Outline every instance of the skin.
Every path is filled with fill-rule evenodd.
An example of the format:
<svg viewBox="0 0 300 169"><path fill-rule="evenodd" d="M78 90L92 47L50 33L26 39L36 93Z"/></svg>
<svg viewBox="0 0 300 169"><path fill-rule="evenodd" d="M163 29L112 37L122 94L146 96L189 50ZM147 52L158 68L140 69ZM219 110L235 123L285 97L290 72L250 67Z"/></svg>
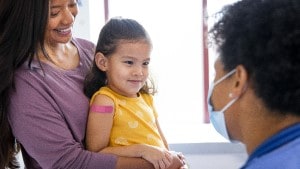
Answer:
<svg viewBox="0 0 300 169"><path fill-rule="evenodd" d="M233 139L238 140L246 144L248 154L250 154L263 142L267 139L275 134L281 130L300 121L300 118L289 114L282 115L278 112L273 112L269 110L261 99L256 96L252 87L251 82L247 71L243 65L238 65L236 68L236 73L226 79L215 87L212 97L212 102L217 111L221 109L232 99L238 96L238 100L230 107L224 112L225 119L229 135ZM217 80L229 72L224 71L223 65L220 59L217 59L215 63L216 76L214 80ZM231 93L231 96L228 94Z"/></svg>
<svg viewBox="0 0 300 169"><path fill-rule="evenodd" d="M139 159L141 160L136 160L139 158L131 158L123 157L119 157L118 160L118 162L116 166L116 169L142 169L140 168L147 169L153 169L153 165L145 160ZM172 162L168 169L188 169L184 166L183 165L182 160L179 160L178 155L174 154L172 154Z"/></svg>

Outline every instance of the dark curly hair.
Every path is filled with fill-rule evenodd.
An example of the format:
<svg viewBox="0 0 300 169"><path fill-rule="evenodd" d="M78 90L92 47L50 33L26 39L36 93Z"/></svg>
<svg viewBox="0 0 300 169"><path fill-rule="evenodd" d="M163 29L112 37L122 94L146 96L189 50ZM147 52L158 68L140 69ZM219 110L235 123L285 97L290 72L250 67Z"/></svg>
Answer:
<svg viewBox="0 0 300 169"><path fill-rule="evenodd" d="M118 45L122 42L138 42L143 41L147 43L152 46L151 40L147 32L142 25L137 22L136 20L118 17L112 18L105 24L100 33L96 47L96 53L101 52L105 57L109 57L115 52ZM95 60L90 72L86 77L84 87L84 92L87 97L91 98L95 92L99 90L102 87L106 85L106 72L101 71L96 65ZM156 91L154 81L149 77L146 83L140 90L141 93L145 93L154 94Z"/></svg>
<svg viewBox="0 0 300 169"><path fill-rule="evenodd" d="M300 73L300 0L243 0L223 8L220 13L222 18L217 21L209 33L216 44L217 44L220 57L226 71L233 69L238 65L243 65L249 74L251 84L254 89L257 96L263 100L265 105L271 110L282 113L287 113L300 116L300 77L298 73Z"/></svg>

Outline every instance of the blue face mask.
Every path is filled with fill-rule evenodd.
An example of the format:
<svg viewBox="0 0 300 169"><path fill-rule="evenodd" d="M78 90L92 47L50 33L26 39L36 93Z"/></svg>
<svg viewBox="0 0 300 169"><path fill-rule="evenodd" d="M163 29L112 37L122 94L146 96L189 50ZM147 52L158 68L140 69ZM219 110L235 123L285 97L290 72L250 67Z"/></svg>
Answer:
<svg viewBox="0 0 300 169"><path fill-rule="evenodd" d="M207 99L208 105L208 109L210 117L210 120L217 132L222 135L226 139L231 141L231 139L230 139L227 131L226 124L224 116L224 112L239 98L237 97L232 100L219 111L216 111L212 105L211 102L211 98L214 87L215 86L236 72L236 69L234 69L221 78L215 82L211 84L208 93L208 101Z"/></svg>

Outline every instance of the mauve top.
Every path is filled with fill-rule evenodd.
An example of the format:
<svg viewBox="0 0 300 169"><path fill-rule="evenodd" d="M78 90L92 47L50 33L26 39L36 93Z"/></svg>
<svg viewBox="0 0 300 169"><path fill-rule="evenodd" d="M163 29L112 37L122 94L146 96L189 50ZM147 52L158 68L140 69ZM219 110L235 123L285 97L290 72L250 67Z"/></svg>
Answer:
<svg viewBox="0 0 300 169"><path fill-rule="evenodd" d="M73 38L72 41L78 50L80 58L80 63L75 69L69 70L64 70L55 68L45 63L41 63L42 67L37 61L33 61L29 69L27 62L15 72L15 90L10 93L11 102L9 108L9 121L16 139L22 144L22 152L26 168L35 169L39 168L48 169L60 168L67 169L91 169L100 168L111 169L115 168L117 157L113 155L110 155L90 152L84 149L84 141L89 102L88 98L83 94L83 84L85 76L91 65L94 54L94 44L85 40Z"/></svg>

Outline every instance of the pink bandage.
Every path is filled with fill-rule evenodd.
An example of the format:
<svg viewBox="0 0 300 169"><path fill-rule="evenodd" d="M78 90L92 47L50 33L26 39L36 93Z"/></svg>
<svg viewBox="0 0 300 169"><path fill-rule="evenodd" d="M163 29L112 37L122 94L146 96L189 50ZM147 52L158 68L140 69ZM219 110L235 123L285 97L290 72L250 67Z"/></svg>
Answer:
<svg viewBox="0 0 300 169"><path fill-rule="evenodd" d="M113 111L113 106L105 106L91 105L90 108L90 112L101 113L112 113Z"/></svg>

